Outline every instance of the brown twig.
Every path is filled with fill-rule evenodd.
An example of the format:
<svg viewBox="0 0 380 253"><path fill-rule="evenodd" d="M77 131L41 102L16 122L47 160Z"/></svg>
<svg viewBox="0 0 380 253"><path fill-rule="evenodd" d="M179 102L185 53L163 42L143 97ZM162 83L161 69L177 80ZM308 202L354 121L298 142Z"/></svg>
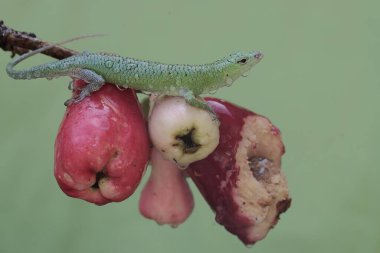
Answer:
<svg viewBox="0 0 380 253"><path fill-rule="evenodd" d="M12 52L12 57L16 55L20 55L25 53L31 50L37 49L43 46L51 44L38 38L34 33L24 32L17 31L13 29L6 26L2 20L0 20L0 48L6 51ZM57 59L63 59L78 53L73 50L59 46L55 46L41 53Z"/></svg>

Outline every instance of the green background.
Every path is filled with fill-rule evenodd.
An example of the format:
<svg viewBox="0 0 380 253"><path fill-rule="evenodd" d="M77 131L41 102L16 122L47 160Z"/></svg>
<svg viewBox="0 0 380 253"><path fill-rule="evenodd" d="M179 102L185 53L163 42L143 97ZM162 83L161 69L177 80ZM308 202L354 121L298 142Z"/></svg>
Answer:
<svg viewBox="0 0 380 253"><path fill-rule="evenodd" d="M53 175L53 151L55 135L65 109L62 102L70 96L67 87L69 79L18 81L8 78L4 70L11 54L0 51L0 252L82 252L287 252L380 252L379 142L380 42L380 5L378 1L321 0L317 1L290 0L286 1L107 1L54 0L0 0L0 18L13 28L32 32L49 41L58 41L82 34L107 33L107 37L84 40L68 45L72 49L114 52L122 55L173 63L200 63L209 62L237 50L260 49L266 56L246 78L239 80L231 87L220 90L214 95L241 105L269 117L282 131L287 152L283 160L283 169L286 173L294 202L277 226L265 239L249 249L215 222L213 214L193 185L196 201L195 209L188 221L176 229L160 226L139 216L137 205L141 185L134 196L122 203L99 207L65 196L58 187ZM46 57L38 56L23 65L27 66L48 61Z"/></svg>

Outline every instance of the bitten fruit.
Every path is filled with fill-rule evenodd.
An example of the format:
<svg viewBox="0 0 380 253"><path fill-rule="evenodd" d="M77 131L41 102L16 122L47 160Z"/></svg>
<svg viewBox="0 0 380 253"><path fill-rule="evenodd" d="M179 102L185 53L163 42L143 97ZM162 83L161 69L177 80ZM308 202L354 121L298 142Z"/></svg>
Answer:
<svg viewBox="0 0 380 253"><path fill-rule="evenodd" d="M148 163L150 146L147 130L135 93L132 89L120 90L114 85L106 84L98 91L93 93L80 102L68 106L57 136L55 144L55 176L58 183L63 192L72 197L79 198L98 205L103 205L110 202L119 202L130 196L135 190L139 183ZM77 88L83 86L83 81L76 81L73 86Z"/></svg>
<svg viewBox="0 0 380 253"><path fill-rule="evenodd" d="M219 141L219 133L218 122L212 119L212 115L204 110L192 106L187 103L183 97L165 96L154 97L154 94L151 98L151 108L149 118L149 133L153 144L163 156L165 158L174 162L181 168L186 168L191 163L202 159L209 155L216 147Z"/></svg>
<svg viewBox="0 0 380 253"><path fill-rule="evenodd" d="M193 180L204 197L216 214L216 221L225 227L228 231L237 236L245 245L250 245L264 238L270 229L277 223L280 213L284 212L289 208L291 200L289 196L286 179L281 169L281 157L285 151L279 129L272 124L267 118L222 100L214 98L207 98L208 103L215 111L220 121L220 141L218 147L207 158L193 163L188 167L187 172Z"/></svg>
<svg viewBox="0 0 380 253"><path fill-rule="evenodd" d="M140 213L146 218L154 220L160 225L167 224L175 227L184 222L188 218L192 211L194 204L192 193L182 173L173 162L164 159L156 148L152 148L151 153L151 173L149 178L141 193L139 204Z"/></svg>

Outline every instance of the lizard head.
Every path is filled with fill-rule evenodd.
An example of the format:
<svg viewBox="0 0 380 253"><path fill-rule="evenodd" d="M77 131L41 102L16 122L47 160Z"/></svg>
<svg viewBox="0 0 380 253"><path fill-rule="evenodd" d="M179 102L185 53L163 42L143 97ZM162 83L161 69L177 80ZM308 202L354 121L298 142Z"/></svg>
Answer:
<svg viewBox="0 0 380 253"><path fill-rule="evenodd" d="M240 52L234 53L220 60L222 64L222 71L224 75L223 79L225 85L230 85L238 78L243 75L247 72L263 58L263 54L258 51L253 51L249 52Z"/></svg>

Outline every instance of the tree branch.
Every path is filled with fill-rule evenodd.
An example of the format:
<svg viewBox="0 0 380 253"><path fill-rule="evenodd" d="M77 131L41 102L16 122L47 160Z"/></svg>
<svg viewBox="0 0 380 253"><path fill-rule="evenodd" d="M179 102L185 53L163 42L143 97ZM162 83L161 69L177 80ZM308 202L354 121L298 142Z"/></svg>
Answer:
<svg viewBox="0 0 380 253"><path fill-rule="evenodd" d="M52 44L38 38L34 33L17 31L13 29L6 26L2 20L0 20L0 48L6 51L12 52L11 58L17 55L21 55L31 50L37 49L43 46ZM79 52L64 47L58 46L54 46L54 47L41 53L57 59L63 59L78 53Z"/></svg>

